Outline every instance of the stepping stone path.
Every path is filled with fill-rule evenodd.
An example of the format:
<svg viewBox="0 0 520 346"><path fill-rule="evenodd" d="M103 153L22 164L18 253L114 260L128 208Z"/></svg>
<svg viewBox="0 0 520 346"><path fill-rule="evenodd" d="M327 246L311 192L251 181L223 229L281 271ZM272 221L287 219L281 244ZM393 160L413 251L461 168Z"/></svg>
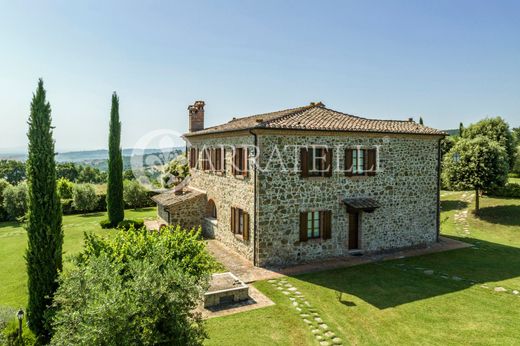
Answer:
<svg viewBox="0 0 520 346"><path fill-rule="evenodd" d="M453 281L466 282L473 286L479 282L458 276L445 273L436 272L433 270L420 267L415 267L409 266L404 263L386 264L380 264L378 265L386 266L390 266L399 270L404 271L416 270L426 275L441 278L445 280L449 279ZM515 290L510 290L506 288L498 286L496 287L490 287L487 285L483 284L479 287L486 289L492 289L496 292L503 293L508 293L520 297L520 290L514 289Z"/></svg>
<svg viewBox="0 0 520 346"><path fill-rule="evenodd" d="M273 279L267 281L289 298L290 306L294 308L304 324L308 325L310 327L310 331L320 346L339 346L343 345L343 340L336 335L323 320L317 311L305 298L298 289L285 279Z"/></svg>

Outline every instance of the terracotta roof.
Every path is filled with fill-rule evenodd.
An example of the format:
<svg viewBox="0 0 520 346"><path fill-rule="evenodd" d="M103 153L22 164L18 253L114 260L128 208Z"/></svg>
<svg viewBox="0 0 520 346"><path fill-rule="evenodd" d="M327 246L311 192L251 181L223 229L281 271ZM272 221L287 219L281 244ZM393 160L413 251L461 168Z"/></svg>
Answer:
<svg viewBox="0 0 520 346"><path fill-rule="evenodd" d="M183 202L202 195L206 194L197 190L187 188L182 191L182 194L177 194L172 190L153 196L152 199L155 202L165 207L169 207Z"/></svg>
<svg viewBox="0 0 520 346"><path fill-rule="evenodd" d="M227 123L204 129L200 131L185 134L186 137L198 135L259 128L270 129L303 130L316 130L358 132L393 133L414 134L439 135L445 135L445 133L436 129L421 125L413 121L370 119L360 117L340 112L326 108L322 103L311 103L310 105L291 109L239 118L235 118Z"/></svg>

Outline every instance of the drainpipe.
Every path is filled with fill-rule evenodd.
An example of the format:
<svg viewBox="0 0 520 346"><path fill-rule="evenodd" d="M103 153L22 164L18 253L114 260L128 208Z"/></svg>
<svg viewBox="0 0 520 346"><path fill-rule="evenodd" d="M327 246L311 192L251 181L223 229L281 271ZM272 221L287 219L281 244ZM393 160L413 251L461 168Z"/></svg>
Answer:
<svg viewBox="0 0 520 346"><path fill-rule="evenodd" d="M440 232L440 200L441 178L441 142L443 138L438 139L438 152L437 173L437 224L437 230L436 241L439 242Z"/></svg>
<svg viewBox="0 0 520 346"><path fill-rule="evenodd" d="M254 234L253 241L253 265L256 266L258 265L257 256L257 248L258 242L257 229L257 220L258 216L257 209L257 177L258 171L257 166L255 163L254 176L254 215L253 236ZM257 155L257 151L258 141L257 134L250 130L249 129L250 134L254 136L255 158Z"/></svg>

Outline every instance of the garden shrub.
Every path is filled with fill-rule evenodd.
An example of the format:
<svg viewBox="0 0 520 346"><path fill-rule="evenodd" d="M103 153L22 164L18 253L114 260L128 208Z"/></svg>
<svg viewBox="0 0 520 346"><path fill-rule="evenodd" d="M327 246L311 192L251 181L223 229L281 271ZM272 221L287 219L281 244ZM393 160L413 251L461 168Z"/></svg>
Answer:
<svg viewBox="0 0 520 346"><path fill-rule="evenodd" d="M106 219L101 221L100 220L100 225L102 229L107 229L114 228L114 225L109 221L111 220Z"/></svg>
<svg viewBox="0 0 520 346"><path fill-rule="evenodd" d="M98 203L98 198L95 190L93 186L89 184L78 184L74 186L72 200L73 198L73 206L76 210L84 212L94 211Z"/></svg>
<svg viewBox="0 0 520 346"><path fill-rule="evenodd" d="M10 185L5 188L3 192L3 207L7 214L9 219L14 220L24 216L27 212L28 192L26 183L22 182L14 186Z"/></svg>
<svg viewBox="0 0 520 346"><path fill-rule="evenodd" d="M488 191L487 190L487 195L500 197L519 198L520 198L520 184L514 183L507 183L505 186L501 187L496 187Z"/></svg>
<svg viewBox="0 0 520 346"><path fill-rule="evenodd" d="M134 180L131 181L126 179L123 183L123 198L126 205L132 208L136 209L144 206L147 204L148 196L146 190L138 181Z"/></svg>
<svg viewBox="0 0 520 346"><path fill-rule="evenodd" d="M124 220L118 223L117 228L125 230L129 230L132 226L133 227L136 229L143 228L144 226L144 221L142 220L138 220L126 219L128 220Z"/></svg>
<svg viewBox="0 0 520 346"><path fill-rule="evenodd" d="M0 179L0 222L5 221L8 219L8 214L6 210L4 209L3 204L3 193L6 188L10 185L8 181L4 179Z"/></svg>
<svg viewBox="0 0 520 346"><path fill-rule="evenodd" d="M72 182L67 179L62 177L57 180L57 190L59 195L61 199L71 199L72 197L74 185Z"/></svg>
<svg viewBox="0 0 520 346"><path fill-rule="evenodd" d="M212 257L207 253L199 231L189 231L171 227L159 232L152 232L131 227L128 231L119 231L110 239L86 233L84 251L74 259L74 268L62 273L60 279L60 287L55 295L54 302L56 313L52 322L54 333L50 344L57 345L71 344L79 345L201 345L206 335L200 313L194 312L208 284L209 274L216 264Z"/></svg>

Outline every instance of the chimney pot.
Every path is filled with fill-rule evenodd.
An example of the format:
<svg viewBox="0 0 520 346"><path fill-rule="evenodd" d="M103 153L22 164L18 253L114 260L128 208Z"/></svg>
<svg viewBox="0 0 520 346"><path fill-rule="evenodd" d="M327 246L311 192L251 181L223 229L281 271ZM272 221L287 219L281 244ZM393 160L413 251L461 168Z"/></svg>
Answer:
<svg viewBox="0 0 520 346"><path fill-rule="evenodd" d="M189 116L189 132L194 132L199 131L204 129L204 110L205 102L203 101L195 101L193 105L188 106Z"/></svg>

